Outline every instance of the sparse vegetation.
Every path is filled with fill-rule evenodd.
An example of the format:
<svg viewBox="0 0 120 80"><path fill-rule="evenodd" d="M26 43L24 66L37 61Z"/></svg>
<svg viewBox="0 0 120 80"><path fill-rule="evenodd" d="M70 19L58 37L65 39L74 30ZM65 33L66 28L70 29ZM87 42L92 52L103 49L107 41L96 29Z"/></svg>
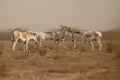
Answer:
<svg viewBox="0 0 120 80"><path fill-rule="evenodd" d="M0 58L3 54L4 44L2 44L4 43L0 44Z"/></svg>
<svg viewBox="0 0 120 80"><path fill-rule="evenodd" d="M106 42L106 49L108 53L112 53L113 51L113 44L110 40L109 42Z"/></svg>
<svg viewBox="0 0 120 80"><path fill-rule="evenodd" d="M118 27L117 29L105 31L103 32L103 36L104 40L111 41L120 41L120 29Z"/></svg>
<svg viewBox="0 0 120 80"><path fill-rule="evenodd" d="M79 41L77 45L78 47L74 49L73 47L73 43L70 41L66 41L64 45L65 46L56 46L53 41L49 41L49 40L45 42L45 46L41 48L40 48L31 41L29 45L29 53L23 53L23 45L20 43L19 42L17 46L18 46L16 51L14 52L12 51L11 46L11 42L9 41L5 41L7 39L3 39L5 40L3 41L0 41L0 55L3 55L1 56L0 57L0 80L54 80L58 79L73 80L119 80L120 78L119 76L120 72L119 65L120 67L120 43L119 38L115 38L115 40L113 39L111 34L107 34L107 32L106 32L104 36L104 40L106 44L103 51L99 52L99 51L92 52L88 50L86 52L86 46L88 46L88 45L83 46L80 41ZM89 47L87 48L90 49ZM45 56L40 56L43 55Z"/></svg>
<svg viewBox="0 0 120 80"><path fill-rule="evenodd" d="M0 55L1 57L3 53L0 49Z"/></svg>
<svg viewBox="0 0 120 80"><path fill-rule="evenodd" d="M44 45L43 47L39 47L38 50L40 55L42 56L47 54L47 49Z"/></svg>
<svg viewBox="0 0 120 80"><path fill-rule="evenodd" d="M113 46L113 50L117 58L120 58L120 42L114 42Z"/></svg>
<svg viewBox="0 0 120 80"><path fill-rule="evenodd" d="M3 62L2 65L0 62L0 76L5 76L6 72L6 66Z"/></svg>

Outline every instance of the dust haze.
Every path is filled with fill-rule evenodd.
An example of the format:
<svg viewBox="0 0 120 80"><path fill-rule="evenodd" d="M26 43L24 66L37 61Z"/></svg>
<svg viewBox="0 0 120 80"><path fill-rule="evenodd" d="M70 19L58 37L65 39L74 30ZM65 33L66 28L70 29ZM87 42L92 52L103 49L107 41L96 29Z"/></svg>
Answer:
<svg viewBox="0 0 120 80"><path fill-rule="evenodd" d="M0 29L7 29L19 27L21 28L25 28L36 31L45 31L54 28L58 28L60 24L67 25L73 27L75 27L81 29L100 30L104 30L113 28L120 27L120 9L119 11L120 4L120 0L0 0Z"/></svg>

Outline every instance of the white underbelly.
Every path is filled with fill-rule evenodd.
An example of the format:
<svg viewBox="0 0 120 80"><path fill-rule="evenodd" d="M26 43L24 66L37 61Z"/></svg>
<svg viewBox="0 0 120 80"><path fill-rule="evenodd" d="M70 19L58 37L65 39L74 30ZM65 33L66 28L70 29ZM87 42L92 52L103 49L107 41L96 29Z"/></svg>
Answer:
<svg viewBox="0 0 120 80"><path fill-rule="evenodd" d="M21 34L19 39L23 42L25 42L26 41L26 37L25 39Z"/></svg>

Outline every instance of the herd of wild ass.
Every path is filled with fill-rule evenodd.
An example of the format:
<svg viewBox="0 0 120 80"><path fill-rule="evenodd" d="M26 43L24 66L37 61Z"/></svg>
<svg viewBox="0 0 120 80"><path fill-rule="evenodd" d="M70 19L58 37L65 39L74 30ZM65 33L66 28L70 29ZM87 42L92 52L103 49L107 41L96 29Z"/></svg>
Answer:
<svg viewBox="0 0 120 80"><path fill-rule="evenodd" d="M77 38L78 35L81 36L81 39L84 44L86 41L90 42L92 49L93 52L94 50L94 41L97 41L99 47L99 51L101 51L102 45L102 41L101 43L102 39L102 33L98 31L82 31L72 30L71 27L60 25L61 29L62 30L58 30L49 32L38 32L28 31L24 32L18 31L14 31L12 35L12 41L13 45L12 48L15 52L15 47L19 39L20 40L24 43L24 51L28 51L28 44L30 40L34 40L35 42L35 43L39 44L40 48L41 47L44 45L44 41L47 39L51 39L55 41L55 44L59 45L63 45L64 41L66 37L67 34L70 38L71 36L71 38L73 42L75 48L77 44L77 40L78 36Z"/></svg>

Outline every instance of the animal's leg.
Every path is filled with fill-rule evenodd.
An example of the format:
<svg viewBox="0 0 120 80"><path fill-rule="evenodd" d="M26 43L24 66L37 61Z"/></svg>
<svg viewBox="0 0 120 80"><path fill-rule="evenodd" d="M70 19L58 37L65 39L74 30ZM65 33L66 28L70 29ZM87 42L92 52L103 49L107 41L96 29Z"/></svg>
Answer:
<svg viewBox="0 0 120 80"><path fill-rule="evenodd" d="M94 51L94 45L93 41L90 41L92 47L92 51Z"/></svg>
<svg viewBox="0 0 120 80"><path fill-rule="evenodd" d="M58 42L58 39L56 37L54 40L55 44L59 43Z"/></svg>
<svg viewBox="0 0 120 80"><path fill-rule="evenodd" d="M26 40L25 45L25 51L28 51L28 46L29 40Z"/></svg>
<svg viewBox="0 0 120 80"><path fill-rule="evenodd" d="M15 48L18 40L15 40L13 43L12 49L13 49L14 52L15 50Z"/></svg>
<svg viewBox="0 0 120 80"><path fill-rule="evenodd" d="M64 43L65 39L62 39L61 44L62 46Z"/></svg>
<svg viewBox="0 0 120 80"><path fill-rule="evenodd" d="M23 44L24 46L23 50L24 48L24 53L26 50L26 40Z"/></svg>
<svg viewBox="0 0 120 80"><path fill-rule="evenodd" d="M74 38L73 45L74 43L74 48L76 48L77 44L76 38L75 40Z"/></svg>
<svg viewBox="0 0 120 80"><path fill-rule="evenodd" d="M42 43L42 39L41 41L40 39L39 46L42 47L43 41Z"/></svg>
<svg viewBox="0 0 120 80"><path fill-rule="evenodd" d="M58 43L58 40L56 39L54 39L54 40L55 45L54 43L55 47Z"/></svg>
<svg viewBox="0 0 120 80"><path fill-rule="evenodd" d="M76 37L75 32L74 34L73 32L72 37L73 46L75 49L77 44Z"/></svg>
<svg viewBox="0 0 120 80"><path fill-rule="evenodd" d="M58 46L62 45L61 44L61 41L58 41Z"/></svg>
<svg viewBox="0 0 120 80"><path fill-rule="evenodd" d="M101 41L102 40L98 39L99 51L101 51L102 45Z"/></svg>
<svg viewBox="0 0 120 80"><path fill-rule="evenodd" d="M42 46L44 46L45 40L42 40Z"/></svg>
<svg viewBox="0 0 120 80"><path fill-rule="evenodd" d="M43 55L44 55L44 43L45 39L40 39L39 46L40 54Z"/></svg>
<svg viewBox="0 0 120 80"><path fill-rule="evenodd" d="M62 40L62 45L64 43L65 39L64 37Z"/></svg>
<svg viewBox="0 0 120 80"><path fill-rule="evenodd" d="M82 37L82 39L83 45L85 43L85 39L83 35Z"/></svg>
<svg viewBox="0 0 120 80"><path fill-rule="evenodd" d="M83 36L82 37L82 44L84 45L80 45L83 47L83 50L87 50L88 48L89 43L88 39Z"/></svg>

